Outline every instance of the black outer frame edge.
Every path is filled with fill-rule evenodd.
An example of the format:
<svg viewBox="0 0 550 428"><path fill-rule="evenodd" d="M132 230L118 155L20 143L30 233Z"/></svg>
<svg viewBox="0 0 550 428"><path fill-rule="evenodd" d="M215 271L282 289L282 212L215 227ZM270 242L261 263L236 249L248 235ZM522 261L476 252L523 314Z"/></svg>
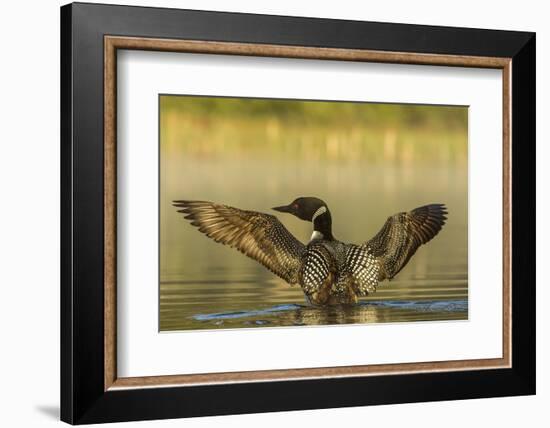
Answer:
<svg viewBox="0 0 550 428"><path fill-rule="evenodd" d="M98 25L95 29L111 35L177 39L264 43L280 45L367 49L383 51L396 51L395 46L400 45L398 51L403 52L505 57L513 57L527 41L532 33L527 32L393 23L257 14L167 8L81 3L71 3L89 22ZM158 27L162 21L162 30Z"/></svg>
<svg viewBox="0 0 550 428"><path fill-rule="evenodd" d="M318 19L87 4L75 4L62 7L61 111L62 157L61 186L62 240L61 353L61 419L75 424L340 407L534 394L535 390L535 246L534 206L535 176L535 38L533 33L499 31ZM377 376L362 378L317 379L206 386L103 391L103 38L105 34L151 37L317 46L454 54L513 57L513 127L512 160L515 173L513 184L513 284L522 284L513 288L513 368L509 369Z"/></svg>
<svg viewBox="0 0 550 428"><path fill-rule="evenodd" d="M536 390L536 230L536 36L534 32L521 50L513 57L512 64L512 177L512 320L512 357L513 369L520 375L526 386L534 394Z"/></svg>
<svg viewBox="0 0 550 428"><path fill-rule="evenodd" d="M60 41L60 131L61 138L60 153L60 163L61 167L60 178L60 229L61 233L60 244L60 276L61 280L60 327L60 413L61 420L71 423L75 422L73 412L74 403L73 396L73 378L72 321L73 317L72 280L72 120L72 60L72 8L63 6L60 11L60 22L61 26Z"/></svg>
<svg viewBox="0 0 550 428"><path fill-rule="evenodd" d="M82 424L209 416L334 408L455 400L530 395L534 393L515 372L508 370L495 370L487 377L484 370L476 371L379 376L368 378L345 378L326 380L313 380L191 387L157 388L137 390L108 391L77 423ZM425 385L429 386L425 389L420 389Z"/></svg>

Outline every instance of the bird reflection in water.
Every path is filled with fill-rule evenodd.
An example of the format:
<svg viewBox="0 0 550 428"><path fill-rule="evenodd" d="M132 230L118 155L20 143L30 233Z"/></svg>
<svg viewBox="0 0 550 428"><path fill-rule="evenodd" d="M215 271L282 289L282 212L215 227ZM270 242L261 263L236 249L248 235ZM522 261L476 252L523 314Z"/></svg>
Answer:
<svg viewBox="0 0 550 428"><path fill-rule="evenodd" d="M467 300L451 300L453 301L425 302L364 302L354 305L335 305L320 307L301 305L281 305L261 310L206 314L195 315L193 319L201 324L201 328L209 328L223 327L227 328L250 327L305 326L380 323L393 322L397 318L403 321L425 321L447 319L464 319L467 315Z"/></svg>

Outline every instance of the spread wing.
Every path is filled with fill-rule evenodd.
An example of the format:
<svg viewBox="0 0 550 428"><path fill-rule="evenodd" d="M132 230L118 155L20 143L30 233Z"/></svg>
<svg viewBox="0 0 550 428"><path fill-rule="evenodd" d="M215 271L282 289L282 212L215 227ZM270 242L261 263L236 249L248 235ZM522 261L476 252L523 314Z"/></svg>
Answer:
<svg viewBox="0 0 550 428"><path fill-rule="evenodd" d="M346 264L352 279L352 285L358 295L365 296L376 291L380 270L380 263L377 261L375 256L364 246L348 245L346 252Z"/></svg>
<svg viewBox="0 0 550 428"><path fill-rule="evenodd" d="M414 254L420 245L425 244L438 234L446 220L447 210L444 204L430 204L415 209L409 212L402 212L389 217L380 231L370 240L362 245L372 254L376 257L380 264L379 280L391 279L403 268Z"/></svg>
<svg viewBox="0 0 550 428"><path fill-rule="evenodd" d="M179 208L178 212L185 214L185 218L201 232L215 241L237 249L249 257L259 262L280 277L291 284L296 283L302 254L305 250L305 246L293 236L275 216L257 212L243 210L220 204L204 201L192 201L178 200L173 202L174 207Z"/></svg>

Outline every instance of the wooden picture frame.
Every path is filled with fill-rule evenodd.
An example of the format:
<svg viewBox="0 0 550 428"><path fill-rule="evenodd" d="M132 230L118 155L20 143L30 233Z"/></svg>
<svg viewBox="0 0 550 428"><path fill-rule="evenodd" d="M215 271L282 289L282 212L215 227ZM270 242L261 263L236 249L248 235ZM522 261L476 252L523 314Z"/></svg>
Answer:
<svg viewBox="0 0 550 428"><path fill-rule="evenodd" d="M240 14L84 4L74 4L61 7L61 130L62 251L61 336L61 419L72 424L241 413L529 394L535 393L535 210L535 112L535 34L529 33ZM503 74L503 279L503 358L377 365L316 368L125 378L116 375L116 51L120 49L216 54L454 66L501 69Z"/></svg>

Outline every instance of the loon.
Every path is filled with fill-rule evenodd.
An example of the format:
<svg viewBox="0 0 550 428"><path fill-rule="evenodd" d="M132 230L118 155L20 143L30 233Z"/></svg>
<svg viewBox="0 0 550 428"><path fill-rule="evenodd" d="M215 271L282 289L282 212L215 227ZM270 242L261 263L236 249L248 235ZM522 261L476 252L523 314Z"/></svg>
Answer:
<svg viewBox="0 0 550 428"><path fill-rule="evenodd" d="M390 216L381 229L373 238L359 245L344 243L333 237L331 214L326 203L317 197L299 197L288 205L272 208L278 212L289 213L303 220L313 222L313 231L309 243L305 245L292 235L275 216L259 212L243 210L225 205L206 201L177 200L172 203L194 227L213 240L237 249L249 257L257 261L291 285L299 283L309 304L316 306L357 303L359 297L375 292L379 281L390 280L400 272L421 245L425 244L437 235L445 223L448 213L445 204L430 204Z"/></svg>

